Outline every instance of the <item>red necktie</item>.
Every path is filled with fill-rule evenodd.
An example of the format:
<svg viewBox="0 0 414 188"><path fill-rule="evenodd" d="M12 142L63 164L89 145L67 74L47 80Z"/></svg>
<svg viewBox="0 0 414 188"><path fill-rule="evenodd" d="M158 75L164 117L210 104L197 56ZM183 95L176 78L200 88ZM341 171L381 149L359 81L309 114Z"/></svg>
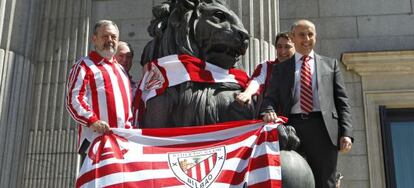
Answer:
<svg viewBox="0 0 414 188"><path fill-rule="evenodd" d="M300 100L301 108L304 113L308 113L312 112L313 108L313 101L312 82L312 77L309 63L310 57L306 55L304 55L301 59L303 62L301 68L301 87Z"/></svg>

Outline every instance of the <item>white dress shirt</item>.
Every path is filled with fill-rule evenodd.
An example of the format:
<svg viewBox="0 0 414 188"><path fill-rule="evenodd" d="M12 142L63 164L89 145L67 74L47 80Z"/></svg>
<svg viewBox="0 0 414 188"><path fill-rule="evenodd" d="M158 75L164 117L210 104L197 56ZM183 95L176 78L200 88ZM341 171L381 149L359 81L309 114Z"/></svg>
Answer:
<svg viewBox="0 0 414 188"><path fill-rule="evenodd" d="M303 55L298 53L299 52L295 52L295 79L294 84L293 101L293 105L291 110L291 114L293 114L304 113L301 108L300 101L300 94L301 90L300 83L301 72L302 60L301 60ZM320 111L320 104L318 99L317 80L316 72L315 59L315 54L313 50L312 50L309 55L310 59L308 62L309 63L312 77L312 81L313 103L313 112Z"/></svg>

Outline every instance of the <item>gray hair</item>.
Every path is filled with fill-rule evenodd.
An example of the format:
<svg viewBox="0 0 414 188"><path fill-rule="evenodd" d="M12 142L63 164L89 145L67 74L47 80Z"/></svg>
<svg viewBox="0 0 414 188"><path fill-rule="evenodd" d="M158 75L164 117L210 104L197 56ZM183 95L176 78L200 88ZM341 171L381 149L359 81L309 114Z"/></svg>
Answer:
<svg viewBox="0 0 414 188"><path fill-rule="evenodd" d="M125 41L119 41L118 46L122 45L126 45L129 49L132 56L134 56L134 51L131 44Z"/></svg>
<svg viewBox="0 0 414 188"><path fill-rule="evenodd" d="M99 28L103 26L109 26L111 25L115 27L119 34L119 30L118 27L115 22L114 22L110 20L99 20L99 21L95 23L94 29L93 31L93 35L97 35L98 31Z"/></svg>

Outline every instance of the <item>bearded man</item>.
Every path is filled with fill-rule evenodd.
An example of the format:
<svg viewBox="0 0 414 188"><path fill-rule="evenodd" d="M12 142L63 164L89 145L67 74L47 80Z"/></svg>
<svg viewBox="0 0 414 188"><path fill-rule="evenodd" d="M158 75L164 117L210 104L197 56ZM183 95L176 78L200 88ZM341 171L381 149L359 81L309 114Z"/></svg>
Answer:
<svg viewBox="0 0 414 188"><path fill-rule="evenodd" d="M95 50L91 51L88 56L80 58L78 62L73 65L67 80L67 89L66 106L69 113L78 124L79 138L78 150L83 159L89 145L95 138L103 133L107 132L112 128L131 128L132 121L131 102L131 85L128 77L121 66L114 57L117 50L119 39L119 30L116 24L109 20L100 20L95 25L91 39L94 46Z"/></svg>

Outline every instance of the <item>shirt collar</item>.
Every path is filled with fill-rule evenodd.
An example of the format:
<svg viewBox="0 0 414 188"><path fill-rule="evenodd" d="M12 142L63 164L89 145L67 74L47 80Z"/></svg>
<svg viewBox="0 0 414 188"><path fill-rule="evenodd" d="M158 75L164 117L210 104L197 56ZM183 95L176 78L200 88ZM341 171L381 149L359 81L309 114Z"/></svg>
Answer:
<svg viewBox="0 0 414 188"><path fill-rule="evenodd" d="M115 57L111 57L113 58L110 60L107 59L102 57L100 54L95 51L91 51L88 56L89 56L91 60L95 63L100 64L103 62L107 63L108 64L113 64L111 63L116 62Z"/></svg>
<svg viewBox="0 0 414 188"><path fill-rule="evenodd" d="M297 62L301 61L301 59L303 55L297 52L295 52L295 62ZM314 51L312 50L309 54L308 56L312 59L314 59Z"/></svg>

